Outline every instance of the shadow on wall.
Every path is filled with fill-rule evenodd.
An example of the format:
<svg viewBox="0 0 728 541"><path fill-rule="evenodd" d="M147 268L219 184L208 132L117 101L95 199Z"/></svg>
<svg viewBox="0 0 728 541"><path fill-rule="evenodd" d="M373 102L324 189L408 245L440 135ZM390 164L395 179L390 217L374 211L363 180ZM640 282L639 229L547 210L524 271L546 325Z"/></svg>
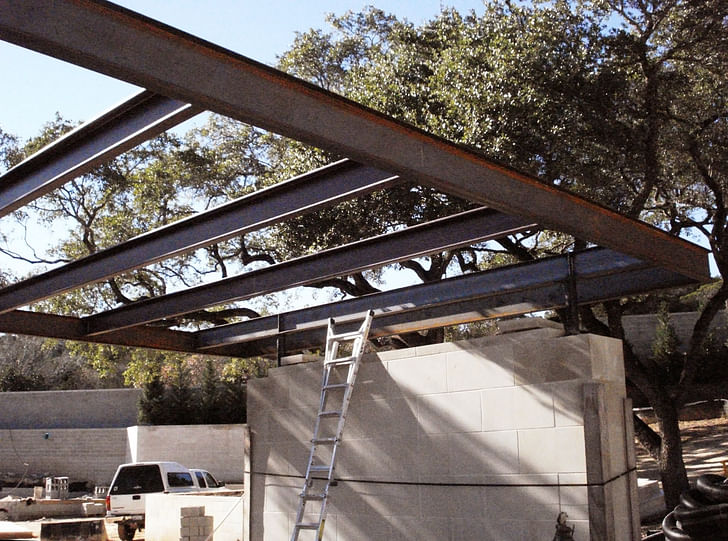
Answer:
<svg viewBox="0 0 728 541"><path fill-rule="evenodd" d="M562 334L551 328L532 332L492 337L455 344L443 344L366 356L362 363L337 460L337 486L331 489L324 539L344 541L374 539L460 540L551 539L557 515L565 510L576 527L575 539L589 539L589 519L582 403L582 383L595 377L591 369L592 344L584 335L543 342ZM254 382L249 389L249 425L253 433L251 539L288 539L292 530L320 394L321 363L313 363L272 370L268 378Z"/></svg>

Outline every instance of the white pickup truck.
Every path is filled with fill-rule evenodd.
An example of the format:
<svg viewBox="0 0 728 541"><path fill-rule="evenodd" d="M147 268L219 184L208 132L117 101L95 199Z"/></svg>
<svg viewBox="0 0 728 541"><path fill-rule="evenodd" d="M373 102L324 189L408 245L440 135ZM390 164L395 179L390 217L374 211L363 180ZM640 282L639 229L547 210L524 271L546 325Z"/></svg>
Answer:
<svg viewBox="0 0 728 541"><path fill-rule="evenodd" d="M145 495L152 493L171 493L205 491L222 487L208 471L196 469L191 470L176 462L139 462L119 465L111 483L106 498L107 521L116 522L120 541L132 541L137 529L145 529Z"/></svg>

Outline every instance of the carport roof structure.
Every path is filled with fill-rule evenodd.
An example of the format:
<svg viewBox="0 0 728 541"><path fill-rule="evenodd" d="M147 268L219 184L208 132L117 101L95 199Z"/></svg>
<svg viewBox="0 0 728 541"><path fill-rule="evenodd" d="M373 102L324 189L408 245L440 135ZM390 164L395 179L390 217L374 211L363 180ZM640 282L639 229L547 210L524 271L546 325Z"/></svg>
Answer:
<svg viewBox="0 0 728 541"><path fill-rule="evenodd" d="M114 157L207 109L341 155L346 159L126 241L108 249L0 289L0 331L104 343L237 356L281 354L318 346L328 317L353 321L372 308L376 313L371 336L383 336L494 317L570 307L709 279L706 250L486 159L482 155L423 132L332 93L113 4L89 0L0 0L0 39L122 80L147 89L66 135L0 176L0 217L11 212ZM62 316L23 309L34 302L346 200L407 180L474 202L480 208L199 286L83 317ZM580 252L448 279L197 331L172 330L154 323L197 310L257 296L505 236L538 228L559 230L599 246Z"/></svg>

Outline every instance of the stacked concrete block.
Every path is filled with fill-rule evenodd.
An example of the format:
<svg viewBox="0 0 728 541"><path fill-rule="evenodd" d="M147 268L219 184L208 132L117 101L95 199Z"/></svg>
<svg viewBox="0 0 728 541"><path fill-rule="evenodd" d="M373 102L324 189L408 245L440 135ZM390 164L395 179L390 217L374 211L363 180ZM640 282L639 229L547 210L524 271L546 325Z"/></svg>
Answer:
<svg viewBox="0 0 728 541"><path fill-rule="evenodd" d="M180 509L180 541L212 541L213 527L213 516L205 516L205 506L195 506L193 507L184 507Z"/></svg>
<svg viewBox="0 0 728 541"><path fill-rule="evenodd" d="M560 328L544 327L464 342L441 344L368 356L363 359L337 460L336 477L340 483L331 489L324 539L339 541L378 539L459 540L552 539L558 514L565 510L576 529L575 539L636 540L628 447L632 445L630 426L625 421L625 392L620 341L588 335L564 336ZM321 364L309 363L272 370L268 378L250 381L248 395L249 427L252 433L251 539L269 540L290 538L320 392Z"/></svg>

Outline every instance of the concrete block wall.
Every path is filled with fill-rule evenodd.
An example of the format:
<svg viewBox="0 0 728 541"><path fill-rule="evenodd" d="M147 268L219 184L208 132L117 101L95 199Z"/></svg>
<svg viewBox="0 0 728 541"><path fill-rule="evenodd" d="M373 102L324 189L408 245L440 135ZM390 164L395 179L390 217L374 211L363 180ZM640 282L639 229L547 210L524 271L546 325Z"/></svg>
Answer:
<svg viewBox="0 0 728 541"><path fill-rule="evenodd" d="M28 463L27 470L30 475L56 476L67 476L71 482L78 481L87 481L96 485L108 485L118 465L126 461L128 451L126 428L88 429L60 429L54 428L45 430L34 429L22 430L0 430L0 472L7 473L22 474L26 468L23 463Z"/></svg>
<svg viewBox="0 0 728 541"><path fill-rule="evenodd" d="M141 395L141 389L100 389L92 390L9 392L0 392L0 429L101 428L123 428L137 424L138 401Z"/></svg>
<svg viewBox="0 0 728 541"><path fill-rule="evenodd" d="M160 460L175 461L191 468L201 468L210 471L217 479L227 482L239 483L243 481L245 448L244 444L246 425L237 424L224 425L176 425L154 426L134 426L128 428L129 452L125 462L156 461Z"/></svg>
<svg viewBox="0 0 728 541"><path fill-rule="evenodd" d="M629 425L625 423L625 393L620 342L590 335L563 336L561 330L546 328L463 342L443 344L366 356L361 367L337 461L338 486L332 488L324 539L339 541L378 539L459 540L552 539L558 512L567 511L579 539L640 539L634 526L629 457L624 442L631 444ZM269 540L290 538L320 392L321 363L312 363L271 370L269 377L249 382L248 403L252 469L250 515L251 539Z"/></svg>
<svg viewBox="0 0 728 541"><path fill-rule="evenodd" d="M240 483L244 476L245 435L246 425L136 426L125 428L91 429L56 429L0 430L0 474L14 473L19 477L26 469L24 463L28 464L28 474L35 476L67 476L71 482L85 481L95 485L105 486L109 484L119 464L136 461L159 460L177 461L188 467L196 467L208 470L220 480L230 483Z"/></svg>

